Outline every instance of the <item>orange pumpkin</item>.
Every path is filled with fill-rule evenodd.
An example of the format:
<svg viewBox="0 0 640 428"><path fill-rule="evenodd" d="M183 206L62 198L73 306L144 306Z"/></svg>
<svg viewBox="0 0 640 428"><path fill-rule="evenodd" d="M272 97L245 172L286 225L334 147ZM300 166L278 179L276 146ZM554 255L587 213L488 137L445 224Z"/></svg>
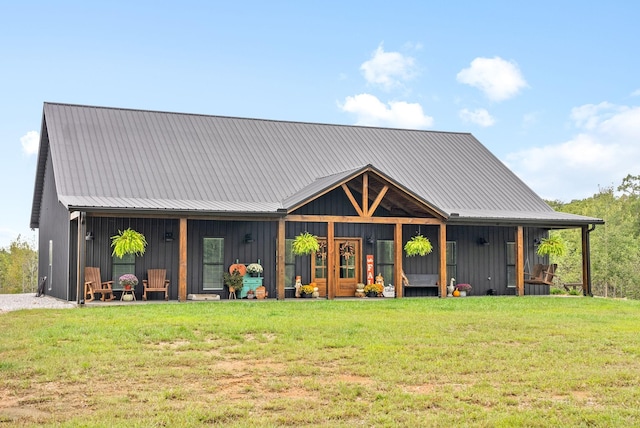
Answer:
<svg viewBox="0 0 640 428"><path fill-rule="evenodd" d="M246 274L246 266L243 264L239 263L235 263L235 264L230 265L229 269L229 273L232 274L233 274L234 270L238 270L238 271L242 277L243 276Z"/></svg>
<svg viewBox="0 0 640 428"><path fill-rule="evenodd" d="M456 291L455 289L453 293L452 293L454 297L459 297L460 295L460 291L456 289Z"/></svg>

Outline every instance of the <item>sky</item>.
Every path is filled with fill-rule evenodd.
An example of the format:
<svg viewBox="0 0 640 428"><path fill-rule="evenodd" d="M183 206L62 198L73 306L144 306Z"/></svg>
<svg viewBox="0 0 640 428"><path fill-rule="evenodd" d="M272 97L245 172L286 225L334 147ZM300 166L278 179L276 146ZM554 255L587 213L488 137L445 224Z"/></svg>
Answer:
<svg viewBox="0 0 640 428"><path fill-rule="evenodd" d="M22 241L37 242L37 233L29 228L43 104L50 102L294 121L417 129L471 133L542 198L566 202L589 197L605 187L617 187L627 174L640 175L640 56L638 52L640 3L627 1L456 1L263 1L119 1L0 1L0 181L1 185L0 246L5 248L20 235Z"/></svg>

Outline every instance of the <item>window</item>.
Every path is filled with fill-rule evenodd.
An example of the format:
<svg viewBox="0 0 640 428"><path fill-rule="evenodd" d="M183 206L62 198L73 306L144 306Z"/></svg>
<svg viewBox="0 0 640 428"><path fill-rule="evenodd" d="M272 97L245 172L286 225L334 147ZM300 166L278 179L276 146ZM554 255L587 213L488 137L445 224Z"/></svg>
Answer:
<svg viewBox="0 0 640 428"><path fill-rule="evenodd" d="M130 273L131 274L135 274L135 254L126 254L121 258L116 256L112 256L112 263L113 283L112 290L122 290L122 287L119 283L119 277L124 274Z"/></svg>
<svg viewBox="0 0 640 428"><path fill-rule="evenodd" d="M319 251L314 254L312 267L314 270L314 281L319 279L326 280L327 276L327 241L320 239L319 242L320 247Z"/></svg>
<svg viewBox="0 0 640 428"><path fill-rule="evenodd" d="M447 278L451 279L457 277L457 260L456 241L446 241L446 256L447 274Z"/></svg>
<svg viewBox="0 0 640 428"><path fill-rule="evenodd" d="M385 280L385 284L393 284L394 272L394 240L378 240L376 243L376 271L374 275L381 274Z"/></svg>
<svg viewBox="0 0 640 428"><path fill-rule="evenodd" d="M292 250L292 244L295 239L285 239L285 288L289 288L293 289L295 284L295 256Z"/></svg>
<svg viewBox="0 0 640 428"><path fill-rule="evenodd" d="M506 242L506 258L507 280L507 287L516 287L516 268L515 264L516 253L515 242Z"/></svg>
<svg viewBox="0 0 640 428"><path fill-rule="evenodd" d="M203 238L203 290L223 290L224 257L224 238Z"/></svg>

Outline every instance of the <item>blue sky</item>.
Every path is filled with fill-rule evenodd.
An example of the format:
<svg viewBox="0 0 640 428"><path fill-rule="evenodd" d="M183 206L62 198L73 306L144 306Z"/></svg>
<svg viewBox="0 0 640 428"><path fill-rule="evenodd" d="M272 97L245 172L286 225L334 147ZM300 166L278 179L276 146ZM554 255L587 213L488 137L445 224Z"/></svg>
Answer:
<svg viewBox="0 0 640 428"><path fill-rule="evenodd" d="M425 129L472 133L543 198L567 201L589 197L605 186L617 186L626 174L640 174L640 58L638 54L640 3L624 1L541 1L537 2L489 1L432 2L424 1L118 1L0 1L0 125L2 204L0 223L0 247L5 247L20 234L28 242L36 239L29 227L43 101L282 120Z"/></svg>

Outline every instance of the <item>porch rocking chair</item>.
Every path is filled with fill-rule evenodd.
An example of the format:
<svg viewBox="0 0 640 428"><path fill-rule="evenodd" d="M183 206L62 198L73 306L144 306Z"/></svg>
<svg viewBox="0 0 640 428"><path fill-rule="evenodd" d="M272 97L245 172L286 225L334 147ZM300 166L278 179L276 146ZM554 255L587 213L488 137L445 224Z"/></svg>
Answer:
<svg viewBox="0 0 640 428"><path fill-rule="evenodd" d="M95 300L95 294L101 294L100 301L109 301L114 300L115 296L114 296L112 287L113 281L101 281L100 267L85 267L85 275L84 292L86 303ZM107 293L111 296L107 299L106 297Z"/></svg>
<svg viewBox="0 0 640 428"><path fill-rule="evenodd" d="M165 300L168 300L168 296L169 286L170 281L166 277L166 269L149 269L147 274L148 278L147 280L143 280L143 300L147 300L147 292L163 292L165 296Z"/></svg>

